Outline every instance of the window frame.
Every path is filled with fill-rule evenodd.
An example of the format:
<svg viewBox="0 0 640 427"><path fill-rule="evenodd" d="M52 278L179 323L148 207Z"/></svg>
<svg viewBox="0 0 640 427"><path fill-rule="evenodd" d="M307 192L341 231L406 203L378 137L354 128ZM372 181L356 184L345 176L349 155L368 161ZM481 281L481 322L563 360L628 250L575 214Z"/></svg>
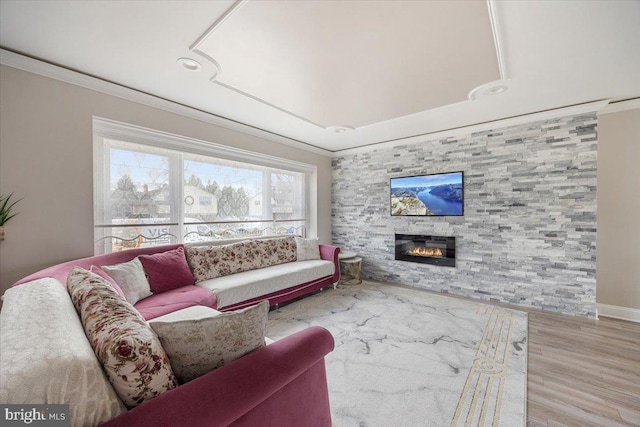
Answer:
<svg viewBox="0 0 640 427"><path fill-rule="evenodd" d="M318 192L311 188L312 182L311 176L316 173L317 167L313 165L202 140L151 129L94 116L93 121L93 160L94 174L93 178L94 198L94 253L100 254L109 252L106 244L101 244L98 231L99 228L110 228L112 219L104 213L109 210L106 201L108 197L104 189L111 188L110 177L111 170L110 145L106 140L110 140L136 144L149 148L149 154L159 154L153 149L170 150L175 154L169 156L169 181L172 197L172 206L176 206L178 212L172 212L170 222L172 229L180 231L174 237L182 244L185 213L182 201L184 188L183 166L187 155L201 155L213 159L244 163L249 165L303 174L304 205L302 218L305 230L316 230L310 210L311 204L310 196ZM263 188L270 187L270 183L263 182ZM266 203L269 211L272 203ZM264 174L270 176L273 172ZM265 215L264 222L268 222Z"/></svg>

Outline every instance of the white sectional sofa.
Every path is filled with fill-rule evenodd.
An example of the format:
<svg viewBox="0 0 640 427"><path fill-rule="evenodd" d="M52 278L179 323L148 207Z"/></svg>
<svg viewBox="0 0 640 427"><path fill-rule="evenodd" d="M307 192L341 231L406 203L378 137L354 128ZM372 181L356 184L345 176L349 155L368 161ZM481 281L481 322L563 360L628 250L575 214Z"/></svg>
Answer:
<svg viewBox="0 0 640 427"><path fill-rule="evenodd" d="M212 291L217 297L216 309L225 311L244 307L267 298L272 306L316 290L336 285L340 276L338 257L339 249L333 246L318 244L317 240L296 238L292 236L274 238L228 241L212 243L185 245L187 259L196 279L196 286Z"/></svg>

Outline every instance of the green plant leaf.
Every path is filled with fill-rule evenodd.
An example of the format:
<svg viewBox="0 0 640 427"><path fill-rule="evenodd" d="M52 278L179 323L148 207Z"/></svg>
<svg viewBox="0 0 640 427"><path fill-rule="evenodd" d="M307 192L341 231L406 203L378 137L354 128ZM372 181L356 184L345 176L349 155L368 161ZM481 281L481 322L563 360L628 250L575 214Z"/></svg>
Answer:
<svg viewBox="0 0 640 427"><path fill-rule="evenodd" d="M1 202L0 211L0 226L2 226L8 221L14 217L20 213L18 212L13 212L13 207L23 199L19 199L10 204L12 195L14 194L12 193L7 196L0 195L0 204Z"/></svg>

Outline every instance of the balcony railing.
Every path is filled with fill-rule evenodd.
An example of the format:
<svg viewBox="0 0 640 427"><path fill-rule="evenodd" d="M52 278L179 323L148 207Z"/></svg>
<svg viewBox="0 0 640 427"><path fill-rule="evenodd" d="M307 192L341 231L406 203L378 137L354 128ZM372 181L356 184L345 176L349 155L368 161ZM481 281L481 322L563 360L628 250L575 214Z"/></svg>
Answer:
<svg viewBox="0 0 640 427"><path fill-rule="evenodd" d="M182 224L182 232L178 229L181 227L179 223L166 222L162 223L146 222L123 224L100 225L95 228L101 231L102 236L97 238L95 245L96 254L106 253L138 248L162 245L182 242L189 243L248 238L257 238L282 235L294 235L306 237L306 219L282 219L280 220L239 220L202 222L186 221Z"/></svg>

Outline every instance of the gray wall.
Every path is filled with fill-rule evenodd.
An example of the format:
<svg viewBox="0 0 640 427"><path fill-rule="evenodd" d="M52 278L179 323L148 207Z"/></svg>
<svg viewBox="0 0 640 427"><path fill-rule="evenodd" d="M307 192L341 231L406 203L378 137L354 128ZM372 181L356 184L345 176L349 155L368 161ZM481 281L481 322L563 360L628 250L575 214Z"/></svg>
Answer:
<svg viewBox="0 0 640 427"><path fill-rule="evenodd" d="M0 243L0 293L17 280L40 269L64 261L93 255L93 214L92 119L93 115L199 139L316 165L317 199L312 205L311 216L317 219L317 234L323 242L330 242L330 208L331 162L330 158L149 107L133 102L2 65L0 69L0 190L3 194L13 192L24 199L18 206L21 213L7 224L7 238Z"/></svg>
<svg viewBox="0 0 640 427"><path fill-rule="evenodd" d="M595 317L597 119L593 113L504 128L439 140L431 140L336 157L333 161L332 224L334 242L356 251L364 258L363 277L399 283L427 289L516 304L575 315ZM389 211L389 179L393 177L464 170L465 200L464 217L391 217ZM450 268L404 262L394 260L394 233L456 235L457 267Z"/></svg>
<svg viewBox="0 0 640 427"><path fill-rule="evenodd" d="M331 206L331 159L33 74L3 66L0 70L0 192L13 192L24 199L19 206L22 213L8 224L6 241L0 242L0 293L19 278L52 264L93 254L91 117L95 115L317 165L318 196L312 215L318 217L318 234L323 242L331 241L331 220L335 242L353 248L365 255L365 275L432 289L558 310L567 312L581 298L577 314L593 313L593 246L592 232L595 209L592 190L583 202L589 205L582 218L571 199L560 199L561 216L545 208L544 187L518 192L537 180L560 191L564 180L570 187L593 187L589 163L595 161L595 142L570 145L593 136L569 133L568 144L543 142L550 136L570 132L573 125L563 119L558 130L552 122L508 129L508 134L460 135L457 147L453 139L431 141L340 157L335 160L333 212ZM599 116L598 201L598 303L640 309L640 232L635 214L640 207L638 163L640 109ZM466 210L464 218L393 218L389 217L388 177L465 169ZM393 232L403 232L455 234L458 238L458 268L451 270L393 262ZM536 227L528 224L522 207L506 209L506 203L522 197L535 199L527 202L533 218L546 215L548 227L559 227L561 217L565 222L559 235L571 235L562 247L544 234L545 221ZM560 179L566 163L577 161L582 179ZM499 255L478 243L482 234L499 243ZM555 250L542 255L542 247L550 245ZM575 270L575 263L587 265L586 271ZM555 266L544 265L546 261L558 259ZM488 262L498 266L491 272ZM524 138L518 143L507 139ZM507 260L499 260L506 251ZM575 217L566 217L571 210Z"/></svg>
<svg viewBox="0 0 640 427"><path fill-rule="evenodd" d="M640 128L640 109L599 115L598 194L597 272L597 303L640 310Z"/></svg>

